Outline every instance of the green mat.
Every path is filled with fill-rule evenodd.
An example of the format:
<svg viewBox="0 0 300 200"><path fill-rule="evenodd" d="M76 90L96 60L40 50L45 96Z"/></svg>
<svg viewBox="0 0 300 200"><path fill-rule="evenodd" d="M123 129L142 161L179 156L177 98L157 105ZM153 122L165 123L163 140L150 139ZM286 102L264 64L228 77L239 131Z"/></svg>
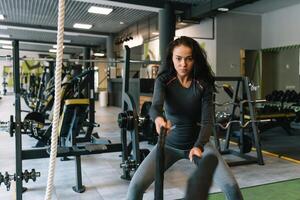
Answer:
<svg viewBox="0 0 300 200"><path fill-rule="evenodd" d="M300 179L293 179L295 180L291 180L274 183L257 186L250 187L241 189L244 197L244 200L300 200ZM209 200L224 200L226 199L223 193L216 193L214 194L210 194L209 196Z"/></svg>

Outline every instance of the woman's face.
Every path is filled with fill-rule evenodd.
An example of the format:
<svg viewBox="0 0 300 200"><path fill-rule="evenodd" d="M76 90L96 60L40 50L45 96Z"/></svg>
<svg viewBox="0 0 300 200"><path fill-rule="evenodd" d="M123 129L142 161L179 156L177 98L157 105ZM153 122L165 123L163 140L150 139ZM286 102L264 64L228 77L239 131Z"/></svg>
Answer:
<svg viewBox="0 0 300 200"><path fill-rule="evenodd" d="M173 50L173 53L172 60L176 71L178 76L183 77L188 77L191 73L193 67L194 61L192 57L192 49L189 47L182 45L178 45L180 46L176 46Z"/></svg>

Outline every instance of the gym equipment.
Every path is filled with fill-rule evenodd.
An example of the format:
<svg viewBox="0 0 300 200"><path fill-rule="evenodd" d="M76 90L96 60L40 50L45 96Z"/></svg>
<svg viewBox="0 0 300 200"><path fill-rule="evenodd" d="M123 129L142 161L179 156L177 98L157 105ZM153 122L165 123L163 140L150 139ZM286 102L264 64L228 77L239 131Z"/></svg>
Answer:
<svg viewBox="0 0 300 200"><path fill-rule="evenodd" d="M3 75L2 87L3 85L3 95L6 95L7 93L7 87L8 83L6 79L8 75L9 74L5 73Z"/></svg>
<svg viewBox="0 0 300 200"><path fill-rule="evenodd" d="M297 92L294 90L288 90L284 91L280 90L275 90L270 94L266 95L266 100L270 102L299 102L300 100L299 96L300 92L298 95Z"/></svg>
<svg viewBox="0 0 300 200"><path fill-rule="evenodd" d="M130 48L127 46L125 46L125 57L124 74L122 86L122 111L124 112L119 114L118 119L119 126L121 129L122 156L122 162L120 166L123 170L123 175L120 177L127 180L131 180L131 172L135 171L141 162L140 150L139 145L138 116L135 103L132 96L129 93L129 77L130 61L129 63L130 57ZM127 131L130 132L131 140L130 145L130 149L127 145ZM130 154L132 148L132 157Z"/></svg>
<svg viewBox="0 0 300 200"><path fill-rule="evenodd" d="M125 46L125 64L123 80L122 87L122 112L118 116L118 124L121 130L122 155L122 159L121 168L123 168L123 175L120 177L127 180L131 180L131 172L135 171L142 161L148 155L150 151L147 149L139 149L139 141L147 141L151 144L155 144L157 141L156 136L157 136L154 123L151 120L149 114L149 110L151 106L151 102L146 102L142 105L140 116L137 113L137 107L135 102L132 96L129 92L129 80L130 58L130 48L127 46ZM131 141L127 144L127 132L129 132L131 137ZM143 134L138 134L141 132ZM132 154L129 153L132 152Z"/></svg>
<svg viewBox="0 0 300 200"><path fill-rule="evenodd" d="M142 139L140 140L144 140L148 141L148 143L153 145L157 143L157 135L155 127L155 123L150 119L149 111L152 104L152 102L147 101L145 102L144 102L141 108L139 119L139 123L140 131L142 134Z"/></svg>
<svg viewBox="0 0 300 200"><path fill-rule="evenodd" d="M60 132L62 136L59 142L59 147L55 157L64 157L73 156L75 157L76 179L76 185L72 189L77 192L84 192L85 188L82 183L81 164L80 155L86 155L110 152L121 152L121 144L109 144L109 141L103 145L103 141L98 138L93 139L92 135L87 130L85 136L80 138L82 128L85 123L84 121L86 117L83 118L82 115L89 116L90 113L94 114L94 110L91 106L91 103L94 99L94 89L87 84L88 89L81 87L76 87L78 96L73 96L73 98L79 98L66 101L63 115L60 120L67 123L61 123ZM49 154L53 152L48 147L31 149L23 149L22 144L22 138L21 134L28 128L27 122L21 122L21 103L20 99L21 93L20 87L19 58L19 41L13 41L14 68L15 110L15 121L12 115L9 125L11 136L15 136L16 170L16 192L17 200L21 200L23 191L22 182L22 160L45 158L49 157ZM94 124L92 118L88 118L88 127ZM32 114L26 118L34 119L37 114ZM101 142L101 144L96 143L96 141ZM73 115L74 113L79 114L81 115ZM95 84L91 84L92 87ZM38 121L36 118L34 121ZM44 122L42 120L38 122Z"/></svg>
<svg viewBox="0 0 300 200"><path fill-rule="evenodd" d="M81 162L81 155L97 154L109 152L122 152L122 162L120 165L123 169L125 179L130 179L130 174L138 167L140 160L148 154L150 150L139 150L138 143L139 139L137 133L137 124L134 124L134 129L131 133L132 139L131 139L133 154L129 156L127 141L127 131L121 133L121 143L111 144L108 140L104 140L96 134L92 133L93 128L96 124L94 118L95 111L94 106L94 84L92 83L93 72L94 72L92 65L80 75L71 79L64 86L69 87L73 90L65 93L66 97L64 100L64 107L59 109L63 114L60 119L62 125L59 129L60 135L56 157L64 157L75 156L76 180L76 185L72 188L76 192L84 192L85 188L82 183ZM53 152L49 147L51 127L53 125L49 125L48 130L43 132L39 126L43 123L45 118L40 118L41 115L37 112L28 114L25 121L21 122L21 93L20 84L19 57L19 41L13 41L13 55L14 60L13 64L14 70L15 110L15 116L11 116L10 120L7 124L10 134L15 137L16 169L16 188L17 200L21 200L23 190L21 177L22 173L22 161L30 159L48 158L49 154ZM23 149L22 144L22 139L21 135L30 130L35 130L28 133L40 139L43 138L47 143L41 148L27 149ZM128 95L124 95L124 108L127 110L134 110L135 107L134 103ZM126 56L125 68L128 68L130 60ZM124 92L128 85L124 84ZM136 116L136 112L134 111L132 115ZM66 99L71 96L74 99Z"/></svg>
<svg viewBox="0 0 300 200"><path fill-rule="evenodd" d="M279 90L275 90L270 94L266 95L266 102L257 105L256 111L256 115L257 119L272 119L271 122L264 125L259 126L259 130L262 132L275 127L279 127L283 128L288 135L292 135L292 132L290 130L294 121L296 117L296 113L300 107L299 108L300 95L294 90L285 90L287 91ZM247 115L244 117L249 118Z"/></svg>
<svg viewBox="0 0 300 200"><path fill-rule="evenodd" d="M7 191L9 191L11 186L11 181L16 181L17 179L16 174L11 175L6 172L3 175L0 171L0 187L3 182L6 187ZM37 177L40 177L40 172L36 172L35 169L33 169L29 172L30 171L26 170L22 173L21 179L28 183L29 180L32 180L34 182L36 181Z"/></svg>
<svg viewBox="0 0 300 200"><path fill-rule="evenodd" d="M148 141L149 144L156 144L157 140L157 135L154 122L150 119L149 113L150 105L151 107L151 102L145 102L143 103L140 115L136 117L138 118L134 118L133 111L129 110L126 111L118 114L118 122L119 128L124 128L128 131L133 131L134 127L135 120L138 124L138 129L141 134L140 137L140 141Z"/></svg>
<svg viewBox="0 0 300 200"><path fill-rule="evenodd" d="M246 135L241 136L241 135L240 132L237 131L233 132L232 136L237 138L238 140L238 145L241 153L249 153L252 149L252 138L249 136L245 134ZM215 123L215 126L217 126L223 129L224 130L228 129L232 124L238 124L240 128L244 128L248 127L250 123L254 122L255 123L260 123L269 122L272 120L268 119L263 119L265 120L254 120L256 121L250 120L243 124L238 120L234 120L227 122L225 126L224 125L223 123ZM242 137L242 144L241 142L241 138Z"/></svg>
<svg viewBox="0 0 300 200"><path fill-rule="evenodd" d="M236 86L234 90L232 86L227 84L223 84L223 88L230 98L231 102L222 104L218 103L213 104L217 106L231 105L231 112L229 116L228 121L226 125L216 123L216 117L214 120L215 127L213 130L215 141L216 147L220 150L221 154L232 154L243 159L244 160L232 161L228 162L229 166L241 165L246 164L257 163L262 166L264 163L259 140L258 133L257 123L270 121L266 119L256 119L254 108L254 104L261 101L252 100L249 84L249 81L247 77L218 77L218 76L214 78L216 81L225 82L234 82ZM219 138L217 132L217 128L221 128L220 127L226 130L225 143L223 149L221 148ZM238 137L239 152L233 149L229 149L229 145L231 140L233 136ZM256 157L245 154L251 151L252 145L255 147L257 156ZM239 131L233 131L233 124L238 124ZM235 116L237 108L239 113L239 120L234 119L237 117ZM245 129L249 127L251 130L246 137ZM250 117L246 119L246 113Z"/></svg>

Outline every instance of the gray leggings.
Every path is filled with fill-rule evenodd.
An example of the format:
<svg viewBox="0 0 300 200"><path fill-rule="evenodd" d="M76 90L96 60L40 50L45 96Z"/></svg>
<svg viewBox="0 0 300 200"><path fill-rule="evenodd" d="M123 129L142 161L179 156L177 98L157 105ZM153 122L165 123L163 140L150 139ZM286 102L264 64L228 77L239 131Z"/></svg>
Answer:
<svg viewBox="0 0 300 200"><path fill-rule="evenodd" d="M156 155L157 145L154 148L141 164L135 173L130 183L127 195L127 200L142 200L143 194L146 190L151 184L154 180L155 176ZM220 188L225 194L228 200L243 200L241 192L237 183L230 169L221 156L215 147L209 143L207 143L204 148L205 149L202 156L205 156L212 153L217 156L218 160L218 165L215 172L213 179L214 181ZM182 150L176 149L166 145L165 148L165 171L170 167L177 161L181 159L188 159L189 150Z"/></svg>

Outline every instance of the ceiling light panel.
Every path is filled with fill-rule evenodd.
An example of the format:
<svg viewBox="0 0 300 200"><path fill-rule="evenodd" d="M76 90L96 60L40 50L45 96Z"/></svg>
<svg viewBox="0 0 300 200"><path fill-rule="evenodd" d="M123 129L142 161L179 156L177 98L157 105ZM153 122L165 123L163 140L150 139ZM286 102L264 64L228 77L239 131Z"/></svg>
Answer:
<svg viewBox="0 0 300 200"><path fill-rule="evenodd" d="M2 48L7 49L12 49L14 48L10 45L2 45Z"/></svg>
<svg viewBox="0 0 300 200"><path fill-rule="evenodd" d="M0 20L4 20L5 18L6 17L2 14L0 14Z"/></svg>
<svg viewBox="0 0 300 200"><path fill-rule="evenodd" d="M218 11L223 12L228 12L229 10L230 9L225 7L221 7L217 9Z"/></svg>
<svg viewBox="0 0 300 200"><path fill-rule="evenodd" d="M10 38L10 35L6 34L0 34L0 39L1 37L4 38Z"/></svg>
<svg viewBox="0 0 300 200"><path fill-rule="evenodd" d="M57 45L53 45L53 48L57 49ZM62 47L65 48L65 46Z"/></svg>
<svg viewBox="0 0 300 200"><path fill-rule="evenodd" d="M112 8L99 7L95 6L91 6L88 11L89 13L93 13L98 14L106 15L110 14L113 10Z"/></svg>
<svg viewBox="0 0 300 200"><path fill-rule="evenodd" d="M82 29L91 29L92 27L92 25L90 24L86 24L76 23L72 26L75 28Z"/></svg>
<svg viewBox="0 0 300 200"><path fill-rule="evenodd" d="M12 41L6 40L0 40L0 44L2 44L11 45L12 43Z"/></svg>
<svg viewBox="0 0 300 200"><path fill-rule="evenodd" d="M102 57L106 54L102 53L94 53L94 56L101 57Z"/></svg>
<svg viewBox="0 0 300 200"><path fill-rule="evenodd" d="M57 51L56 49L49 49L49 52L54 53L58 52Z"/></svg>

